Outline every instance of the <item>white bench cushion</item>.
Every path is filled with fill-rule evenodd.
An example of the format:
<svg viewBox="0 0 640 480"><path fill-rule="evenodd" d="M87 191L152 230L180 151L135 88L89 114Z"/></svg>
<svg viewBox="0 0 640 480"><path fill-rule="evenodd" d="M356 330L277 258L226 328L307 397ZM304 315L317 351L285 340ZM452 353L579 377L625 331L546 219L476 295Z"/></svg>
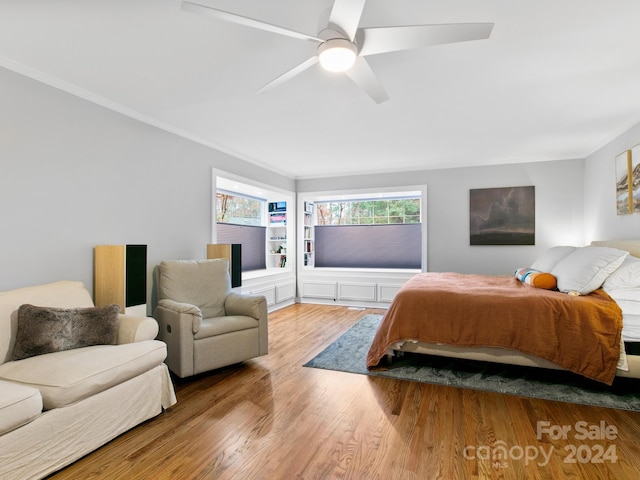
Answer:
<svg viewBox="0 0 640 480"><path fill-rule="evenodd" d="M4 379L37 388L41 393L45 410L56 408L71 404L135 377L163 363L166 357L166 345L162 342L155 340L118 345L99 345L41 355L7 363L0 365L0 380Z"/></svg>
<svg viewBox="0 0 640 480"><path fill-rule="evenodd" d="M43 402L42 397L38 389L10 382L0 381L0 435L30 422L41 414L43 406Z"/></svg>

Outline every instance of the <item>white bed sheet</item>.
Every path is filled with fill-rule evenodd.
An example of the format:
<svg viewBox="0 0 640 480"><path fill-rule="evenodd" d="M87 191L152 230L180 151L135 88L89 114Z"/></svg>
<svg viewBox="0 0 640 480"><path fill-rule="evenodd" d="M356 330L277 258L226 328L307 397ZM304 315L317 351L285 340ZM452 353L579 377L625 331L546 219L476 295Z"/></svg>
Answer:
<svg viewBox="0 0 640 480"><path fill-rule="evenodd" d="M623 341L628 342L640 342L640 315L628 314L623 314L623 324L622 337Z"/></svg>
<svg viewBox="0 0 640 480"><path fill-rule="evenodd" d="M605 290L608 295L615 301L622 310L623 318L622 340L628 342L640 342L640 289L634 288L621 288L612 290Z"/></svg>

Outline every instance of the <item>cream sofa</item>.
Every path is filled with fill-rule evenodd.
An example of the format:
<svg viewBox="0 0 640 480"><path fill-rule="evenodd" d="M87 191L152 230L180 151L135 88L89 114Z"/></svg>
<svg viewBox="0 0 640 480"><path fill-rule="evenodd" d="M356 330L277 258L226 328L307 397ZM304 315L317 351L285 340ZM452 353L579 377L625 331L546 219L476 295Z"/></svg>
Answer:
<svg viewBox="0 0 640 480"><path fill-rule="evenodd" d="M93 307L92 297L81 282L64 281L0 293L0 480L41 478L71 463L140 423L159 414L177 402L168 370L164 362L167 352L165 343L154 339L159 331L154 318L119 315L117 323L117 345L97 345L35 356L11 362L17 327L17 309L23 304L62 308Z"/></svg>

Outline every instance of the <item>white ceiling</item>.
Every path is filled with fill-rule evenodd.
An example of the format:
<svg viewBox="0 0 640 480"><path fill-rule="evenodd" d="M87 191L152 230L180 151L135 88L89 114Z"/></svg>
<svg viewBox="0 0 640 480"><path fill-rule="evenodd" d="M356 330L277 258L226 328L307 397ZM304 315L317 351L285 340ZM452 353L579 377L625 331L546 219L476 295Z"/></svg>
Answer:
<svg viewBox="0 0 640 480"><path fill-rule="evenodd" d="M640 121L640 0L368 0L359 25L372 26L477 22L495 22L490 39L366 57L391 98L387 103L376 104L343 75L324 72L316 65L285 84L260 96L254 91L312 55L316 47L311 43L221 21L180 10L180 0L0 0L0 66L23 74L293 178L298 178L552 160L583 158ZM311 34L318 33L319 18L325 18L333 0L199 0L208 5Z"/></svg>

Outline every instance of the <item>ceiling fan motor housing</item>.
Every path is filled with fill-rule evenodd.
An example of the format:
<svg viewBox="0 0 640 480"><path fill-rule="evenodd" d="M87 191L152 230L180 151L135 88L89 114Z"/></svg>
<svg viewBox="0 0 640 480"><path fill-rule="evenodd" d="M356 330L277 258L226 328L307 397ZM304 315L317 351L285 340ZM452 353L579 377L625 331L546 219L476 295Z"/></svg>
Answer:
<svg viewBox="0 0 640 480"><path fill-rule="evenodd" d="M321 66L328 71L337 72L344 72L353 66L357 55L357 48L355 44L349 40L344 38L333 38L325 41L318 46L318 55Z"/></svg>

